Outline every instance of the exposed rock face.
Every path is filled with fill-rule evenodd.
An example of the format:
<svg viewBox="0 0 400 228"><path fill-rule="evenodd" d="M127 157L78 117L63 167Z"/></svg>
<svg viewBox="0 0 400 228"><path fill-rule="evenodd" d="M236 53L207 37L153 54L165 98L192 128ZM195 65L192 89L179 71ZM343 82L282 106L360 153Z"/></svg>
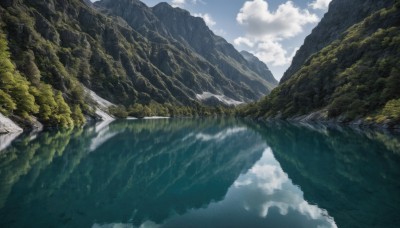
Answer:
<svg viewBox="0 0 400 228"><path fill-rule="evenodd" d="M284 74L280 82L283 83L293 76L306 62L311 56L342 36L345 31L355 24L361 21L372 13L378 10L389 6L393 4L394 0L375 1L377 0L354 0L350 1L346 0L333 0L329 6L329 10L322 19L320 23L315 27L310 35L305 39L304 43L293 58L291 66L288 69Z"/></svg>
<svg viewBox="0 0 400 228"><path fill-rule="evenodd" d="M263 72L259 72L251 66L235 48L224 39L216 35L209 29L201 18L191 16L188 11L172 7L166 3L161 3L151 8L139 1L133 0L119 0L118 2L111 0L103 0L95 3L95 5L111 15L121 17L134 29L139 32L150 41L164 44L168 44L172 47L163 47L165 54L153 57L153 59L156 65L161 65L163 72L168 73L175 70L171 66L174 62L168 66L164 63L165 59L174 57L174 52L168 49L176 49L197 57L191 64L195 65L200 64L200 72L206 70L206 74L219 78L214 84L217 85L221 83L221 80L228 81L235 84L241 82L249 86L250 91L245 92L257 96L268 92L277 85L276 80L264 76ZM213 89L211 92L225 95L238 100L245 101L246 99L242 99L226 89L220 91ZM211 90L202 87L200 93ZM184 63L178 60L177 64L184 65ZM189 74L194 73L193 70L189 70ZM195 93L199 93L197 89Z"/></svg>
<svg viewBox="0 0 400 228"><path fill-rule="evenodd" d="M21 132L24 130L16 124L11 120L0 113L0 134L15 133Z"/></svg>
<svg viewBox="0 0 400 228"><path fill-rule="evenodd" d="M274 77L272 73L264 62L260 61L257 57L250 53L246 51L241 51L242 56L244 57L249 64L251 68L252 69L260 75L262 75L265 79L266 80L273 83L278 84L278 82Z"/></svg>
<svg viewBox="0 0 400 228"><path fill-rule="evenodd" d="M11 143L23 132L18 132L14 133L0 134L0 153L9 146L11 145Z"/></svg>
<svg viewBox="0 0 400 228"><path fill-rule="evenodd" d="M93 5L91 1L89 0L83 0L84 2L85 3L90 6L92 6Z"/></svg>
<svg viewBox="0 0 400 228"><path fill-rule="evenodd" d="M276 81L269 81L250 66L240 53L222 38L214 35L201 18L192 17L187 11L169 6L163 3L151 8L136 0L104 0L93 4L86 0L67 0L63 1L49 0L9 0L0 2L0 20L3 32L7 35L11 56L21 74L28 78L32 74L26 65L27 53L38 72L35 79L50 85L61 92L69 105L74 106L73 90L78 87L83 90L82 84L104 98L118 105L122 104L127 106L137 103L147 104L153 102L194 106L202 102L196 99L196 94L208 92L242 102L253 101L269 93L276 85Z"/></svg>

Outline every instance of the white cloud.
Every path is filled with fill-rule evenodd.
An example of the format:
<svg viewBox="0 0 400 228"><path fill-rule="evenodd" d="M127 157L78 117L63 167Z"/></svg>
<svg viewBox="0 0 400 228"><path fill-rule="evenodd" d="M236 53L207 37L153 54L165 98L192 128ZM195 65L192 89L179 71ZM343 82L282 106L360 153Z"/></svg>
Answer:
<svg viewBox="0 0 400 228"><path fill-rule="evenodd" d="M213 29L213 32L217 35L222 36L222 37L227 35L227 32L223 29Z"/></svg>
<svg viewBox="0 0 400 228"><path fill-rule="evenodd" d="M268 214L271 208L277 209L281 215L287 215L290 211L295 211L304 216L309 220L313 220L319 226L311 225L313 223L310 223L310 227L315 227L338 228L333 218L329 216L328 212L324 209L317 207L319 206L308 203L304 198L303 193L300 188L294 185L275 158L271 149L270 148L266 148L261 158L247 173L243 174L234 182L233 187L229 191L226 197L227 200L233 196L237 197L239 194L232 194L232 191L236 191L241 193L238 201L246 211L254 212L258 212L259 216L264 218L268 217ZM228 203L232 206L232 201Z"/></svg>
<svg viewBox="0 0 400 228"><path fill-rule="evenodd" d="M270 38L274 39L289 38L297 35L303 31L303 27L307 24L319 22L317 15L311 13L307 10L302 10L294 5L291 1L281 4L275 12L270 11L267 1L263 0L254 0L252 1L247 1L241 9L237 17L238 23L244 26L248 35L258 38Z"/></svg>
<svg viewBox="0 0 400 228"><path fill-rule="evenodd" d="M254 54L256 56L262 61L268 64L272 64L274 66L281 66L285 65L290 64L298 48L296 48L290 53L278 42L276 41L269 40L261 42L258 43L257 48Z"/></svg>
<svg viewBox="0 0 400 228"><path fill-rule="evenodd" d="M243 47L244 49L249 48L253 50L252 53L258 58L265 63L269 65L276 66L283 66L291 63L292 60L296 53L299 48L291 48L291 51L287 51L278 41L270 40L254 42L246 37L239 37L234 40L234 44L239 47Z"/></svg>
<svg viewBox="0 0 400 228"><path fill-rule="evenodd" d="M328 9L329 5L329 3L333 0L316 0L309 4L313 9L326 10Z"/></svg>
<svg viewBox="0 0 400 228"><path fill-rule="evenodd" d="M186 0L172 0L171 5L174 7L182 7L186 2Z"/></svg>
<svg viewBox="0 0 400 228"><path fill-rule="evenodd" d="M247 130L245 127L237 127L233 128L229 128L225 130L213 135L203 133L199 133L194 137L198 140L205 141L209 141L213 140L217 141L221 141L229 137L239 133L244 132Z"/></svg>
<svg viewBox="0 0 400 228"><path fill-rule="evenodd" d="M206 5L206 3L202 0L190 0L189 2L186 0L172 0L171 3L172 6L175 7L180 7L182 8L185 4L189 3L194 4L202 3L200 4Z"/></svg>
<svg viewBox="0 0 400 228"><path fill-rule="evenodd" d="M198 17L204 18L203 19L209 28L210 27L214 27L212 26L216 25L216 23L212 17L208 14L207 13L203 14L199 13L195 13L194 15L193 13L193 16Z"/></svg>
<svg viewBox="0 0 400 228"><path fill-rule="evenodd" d="M249 39L245 37L239 37L234 40L234 44L238 46L244 45L248 47L254 47L254 42Z"/></svg>
<svg viewBox="0 0 400 228"><path fill-rule="evenodd" d="M296 50L289 50L282 45L282 41L295 37L303 32L306 25L316 23L320 20L317 15L308 11L307 9L302 9L296 6L292 1L288 1L278 6L278 8L274 11L270 10L269 5L267 0L254 0L250 1L246 1L237 15L236 21L245 28L245 36L239 37L234 40L234 43L237 47L250 48L254 54L264 62L276 66L282 66L290 64Z"/></svg>
<svg viewBox="0 0 400 228"><path fill-rule="evenodd" d="M208 4L202 0L192 0L192 3L195 4L200 3L204 5Z"/></svg>

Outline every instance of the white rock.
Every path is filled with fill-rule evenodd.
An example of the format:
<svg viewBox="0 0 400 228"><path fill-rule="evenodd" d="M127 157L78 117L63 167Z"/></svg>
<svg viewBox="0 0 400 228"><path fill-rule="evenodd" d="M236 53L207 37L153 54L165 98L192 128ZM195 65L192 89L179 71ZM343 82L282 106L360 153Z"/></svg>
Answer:
<svg viewBox="0 0 400 228"><path fill-rule="evenodd" d="M99 108L96 108L96 112L95 110L96 115L98 115L103 121L107 121L108 122L114 120L114 118L110 115L104 111Z"/></svg>
<svg viewBox="0 0 400 228"><path fill-rule="evenodd" d="M0 113L0 134L12 133L16 133L21 132L24 130L16 124L10 119L6 117Z"/></svg>
<svg viewBox="0 0 400 228"><path fill-rule="evenodd" d="M98 95L93 91L85 87L84 88L85 92L87 92L88 93L92 100L96 102L96 112L95 110L96 115L100 117L103 121L107 121L108 122L114 120L115 118L108 113L108 108L112 106L114 106L116 105L112 103L103 98Z"/></svg>
<svg viewBox="0 0 400 228"><path fill-rule="evenodd" d="M201 101L206 100L210 98L214 97L220 101L221 102L227 105L235 105L233 106L239 105L244 103L245 102L238 101L228 97L224 95L219 95L208 92L204 92L201 94L196 94L196 98Z"/></svg>
<svg viewBox="0 0 400 228"><path fill-rule="evenodd" d="M114 106L116 105L112 103L103 98L98 95L93 91L85 87L84 88L85 92L87 92L90 96L97 104L98 107L103 110L106 109L107 109L112 106Z"/></svg>
<svg viewBox="0 0 400 228"><path fill-rule="evenodd" d="M1 134L0 137L0 152L8 147L12 142L13 141L22 133L22 131L20 132L4 134Z"/></svg>

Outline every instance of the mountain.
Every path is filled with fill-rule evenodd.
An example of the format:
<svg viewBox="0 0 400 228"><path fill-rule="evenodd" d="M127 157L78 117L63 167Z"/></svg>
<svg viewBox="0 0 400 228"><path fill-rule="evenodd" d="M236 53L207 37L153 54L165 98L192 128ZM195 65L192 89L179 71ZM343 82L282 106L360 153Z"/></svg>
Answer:
<svg viewBox="0 0 400 228"><path fill-rule="evenodd" d="M273 81L266 81L264 75L259 75L232 45L212 32L201 18L193 17L185 10L174 8L164 3L151 8L137 0L124 0L102 1L95 4L82 0L6 0L0 2L0 46L3 54L0 58L0 99L4 102L0 107L0 112L13 119L28 125L36 118L47 126L66 126L79 125L86 120L83 116L95 116L95 102L90 97L91 91L116 105L130 106L140 104L148 105L154 103L182 106L197 107L203 103L203 93L211 94L213 98L224 97L237 103L253 101L270 92L277 84Z"/></svg>
<svg viewBox="0 0 400 228"><path fill-rule="evenodd" d="M358 123L378 124L392 127L400 122L400 69L399 65L400 59L400 10L399 12L400 2L396 2L387 7L377 9L366 16L361 21L350 26L343 34L340 27L337 33L341 34L338 38L309 57L289 79L285 80L270 94L257 103L246 107L242 110L242 114L262 118L286 118L301 120L317 120L321 121L332 120L342 122L354 121ZM333 7L335 14L328 12L325 17L337 17L338 22L349 24L348 20L353 21L352 17L341 17L341 12L347 12L350 7L355 11L364 11L365 4L355 5L351 1L332 0L331 7L340 5L340 9ZM318 37L319 29L315 29L309 37ZM315 46L326 43L326 40L317 40ZM335 28L324 28L331 30ZM392 1L384 1L388 3Z"/></svg>
<svg viewBox="0 0 400 228"><path fill-rule="evenodd" d="M259 72L249 64L241 54L230 44L224 39L216 35L208 28L203 19L191 16L189 12L179 8L175 8L164 2L150 8L138 0L119 0L117 5L114 0L102 0L95 3L95 5L109 15L122 18L133 28L139 32L149 40L153 42L170 44L174 47L196 56L205 64L210 64L225 77L229 80L234 83L240 82L248 85L251 91L246 91L248 94L241 99L236 98L230 91L216 94L225 95L236 100L244 101L248 98L254 99L266 93L277 85L277 83L274 78L266 78L264 74ZM198 88L204 92L216 93L213 91L208 91Z"/></svg>
<svg viewBox="0 0 400 228"><path fill-rule="evenodd" d="M241 51L242 56L244 57L249 64L251 68L255 73L256 71L259 75L263 75L265 79L265 80L278 84L278 82L274 77L272 73L264 62L260 61L257 57L250 53L246 51Z"/></svg>
<svg viewBox="0 0 400 228"><path fill-rule="evenodd" d="M375 1L376 0L355 0L351 1L343 0L335 0L330 3L329 10L322 19L320 23L315 27L310 35L306 37L304 43L293 58L292 63L281 79L281 83L285 82L299 70L313 54L318 52L334 41L340 38L345 31L355 24L360 22L372 13L383 8L391 6L394 2L394 0Z"/></svg>

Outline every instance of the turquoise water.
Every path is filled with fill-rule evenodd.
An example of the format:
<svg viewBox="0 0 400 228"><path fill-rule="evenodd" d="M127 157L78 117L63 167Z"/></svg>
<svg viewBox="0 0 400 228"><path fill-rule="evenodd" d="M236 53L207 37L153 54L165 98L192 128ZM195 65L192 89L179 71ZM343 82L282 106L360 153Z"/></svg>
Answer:
<svg viewBox="0 0 400 228"><path fill-rule="evenodd" d="M0 153L0 227L307 227L400 227L400 137L377 132L364 132L336 127L290 125L286 123L260 123L230 119L172 119L168 120L135 120L104 123L78 130L41 133L37 135L22 135Z"/></svg>

